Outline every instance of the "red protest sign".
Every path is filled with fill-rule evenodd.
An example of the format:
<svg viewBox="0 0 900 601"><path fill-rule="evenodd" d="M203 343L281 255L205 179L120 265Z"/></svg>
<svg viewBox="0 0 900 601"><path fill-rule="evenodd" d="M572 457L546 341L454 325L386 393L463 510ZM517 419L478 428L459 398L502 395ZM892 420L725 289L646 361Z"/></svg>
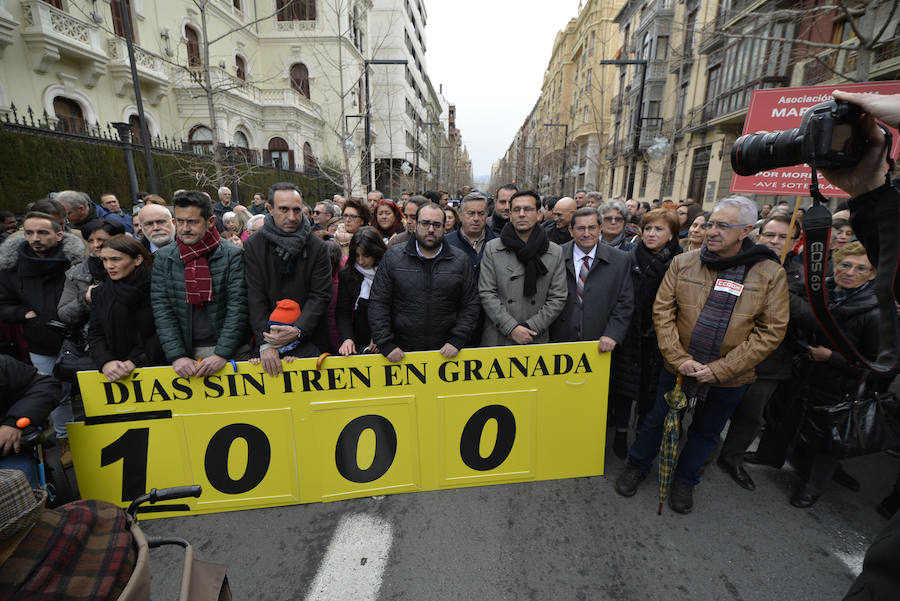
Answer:
<svg viewBox="0 0 900 601"><path fill-rule="evenodd" d="M819 103L831 99L831 93L836 89L854 92L866 92L884 94L900 94L900 81L842 84L838 86L818 86L756 90L752 94L744 127L743 134L784 130L798 127L806 110ZM742 176L735 174L732 179L730 192L779 195L804 196L808 194L811 175L809 165L797 165L761 172L752 176ZM826 196L837 197L849 197L847 193L831 184L819 174L820 191ZM894 137L891 155L895 157L900 144L900 138L894 124L888 124Z"/></svg>

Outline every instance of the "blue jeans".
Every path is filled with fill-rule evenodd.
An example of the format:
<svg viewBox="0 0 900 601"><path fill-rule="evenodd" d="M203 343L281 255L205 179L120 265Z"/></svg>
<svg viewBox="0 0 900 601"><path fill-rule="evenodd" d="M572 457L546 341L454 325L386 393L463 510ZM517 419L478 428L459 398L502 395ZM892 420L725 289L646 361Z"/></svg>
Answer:
<svg viewBox="0 0 900 601"><path fill-rule="evenodd" d="M698 484L701 470L707 458L717 445L720 433L743 396L747 386L738 387L711 387L705 400L696 406L690 428L686 434L687 441L680 454L674 474L675 478L694 486ZM655 402L651 410L646 416L629 451L629 464L645 473L649 472L654 460L658 454L664 431L664 420L669 408L663 395L674 388L676 376L663 369L661 374Z"/></svg>
<svg viewBox="0 0 900 601"><path fill-rule="evenodd" d="M31 450L29 449L19 453L12 453L8 455L0 457L0 469L11 469L20 470L24 472L31 487L35 489L41 488L40 480L37 469L37 463Z"/></svg>
<svg viewBox="0 0 900 601"><path fill-rule="evenodd" d="M65 428L65 423L70 423L74 421L70 398L70 392L71 386L67 383L62 383L62 397L58 405L51 413L51 417L56 435L57 439L63 438L67 438L67 432ZM33 353L29 353L32 364L40 374L52 375L56 360L56 356L41 355Z"/></svg>

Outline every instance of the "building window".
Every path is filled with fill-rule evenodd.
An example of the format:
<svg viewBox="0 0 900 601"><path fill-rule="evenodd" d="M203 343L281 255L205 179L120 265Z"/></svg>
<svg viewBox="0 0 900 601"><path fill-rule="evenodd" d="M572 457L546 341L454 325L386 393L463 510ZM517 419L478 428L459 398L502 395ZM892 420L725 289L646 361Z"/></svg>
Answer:
<svg viewBox="0 0 900 601"><path fill-rule="evenodd" d="M200 49L199 36L197 32L192 27L188 26L185 29L186 43L189 67L199 67L202 65Z"/></svg>
<svg viewBox="0 0 900 601"><path fill-rule="evenodd" d="M310 89L308 69L303 63L295 63L290 70L291 87L308 99L310 98Z"/></svg>
<svg viewBox="0 0 900 601"><path fill-rule="evenodd" d="M233 0L233 6L236 10L241 11L241 4L240 0Z"/></svg>
<svg viewBox="0 0 900 601"><path fill-rule="evenodd" d="M274 137L269 141L266 156L267 163L271 165L275 168L279 168L294 170L294 153L290 150L286 141L282 138L278 137Z"/></svg>
<svg viewBox="0 0 900 601"><path fill-rule="evenodd" d="M669 40L668 36L659 36L656 41L655 60L665 61L668 57L668 50Z"/></svg>
<svg viewBox="0 0 900 601"><path fill-rule="evenodd" d="M316 20L316 0L276 0L277 21L312 21Z"/></svg>
<svg viewBox="0 0 900 601"><path fill-rule="evenodd" d="M305 142L303 146L303 151L304 171L308 173L315 171L317 167L317 162L311 146L309 142Z"/></svg>
<svg viewBox="0 0 900 601"><path fill-rule="evenodd" d="M128 11L128 20L129 28L132 39L134 38L133 22L131 9L130 0L111 0L110 5L114 32L118 37L126 38L125 19L124 11Z"/></svg>
<svg viewBox="0 0 900 601"><path fill-rule="evenodd" d="M56 97L53 101L54 112L57 119L56 129L63 132L84 134L86 131L86 124L81 106L76 102L70 99L63 97Z"/></svg>
<svg viewBox="0 0 900 601"><path fill-rule="evenodd" d="M46 3L60 10L63 10L62 4L62 0L42 0Z"/></svg>
<svg viewBox="0 0 900 601"><path fill-rule="evenodd" d="M212 152L212 132L207 126L199 125L193 128L189 135L189 141L191 149L195 154L208 154Z"/></svg>
<svg viewBox="0 0 900 601"><path fill-rule="evenodd" d="M128 119L132 141L135 144L142 144L141 130L139 117L136 115L131 115Z"/></svg>
<svg viewBox="0 0 900 601"><path fill-rule="evenodd" d="M241 80L246 80L246 65L244 59L240 56L235 56L235 65L236 77Z"/></svg>

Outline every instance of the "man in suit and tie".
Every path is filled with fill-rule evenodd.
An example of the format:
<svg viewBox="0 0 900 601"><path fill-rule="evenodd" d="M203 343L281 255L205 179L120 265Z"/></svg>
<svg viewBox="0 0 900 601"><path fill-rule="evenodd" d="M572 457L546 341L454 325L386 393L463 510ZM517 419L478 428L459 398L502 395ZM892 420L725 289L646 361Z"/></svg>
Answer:
<svg viewBox="0 0 900 601"><path fill-rule="evenodd" d="M597 208L584 207L575 211L569 226L572 240L562 245L568 291L566 303L562 311L550 329L550 341L555 342L565 342L585 340L598 340L598 352L611 352L625 337L633 310L633 284L630 275L630 261L627 254L607 245L599 244L601 218Z"/></svg>

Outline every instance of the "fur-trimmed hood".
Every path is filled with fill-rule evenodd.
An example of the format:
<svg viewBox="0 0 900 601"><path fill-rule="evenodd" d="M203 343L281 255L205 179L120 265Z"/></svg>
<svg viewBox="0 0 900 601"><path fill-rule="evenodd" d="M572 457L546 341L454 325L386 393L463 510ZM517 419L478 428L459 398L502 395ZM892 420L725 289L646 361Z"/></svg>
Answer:
<svg viewBox="0 0 900 601"><path fill-rule="evenodd" d="M20 248L28 243L23 236L12 236L5 241L0 247L0 270L9 270L14 268L18 265ZM85 245L82 239L77 235L64 231L62 240L60 242L62 249L63 256L71 265L75 265L83 261L85 257Z"/></svg>

